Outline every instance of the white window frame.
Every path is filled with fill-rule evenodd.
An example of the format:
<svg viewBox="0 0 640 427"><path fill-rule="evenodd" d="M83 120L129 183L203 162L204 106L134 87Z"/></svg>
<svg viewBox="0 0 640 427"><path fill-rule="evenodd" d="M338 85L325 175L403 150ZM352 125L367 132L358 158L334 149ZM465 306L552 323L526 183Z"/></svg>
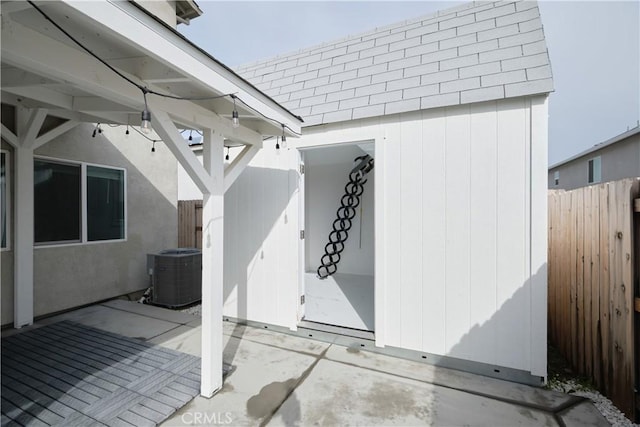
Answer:
<svg viewBox="0 0 640 427"><path fill-rule="evenodd" d="M11 154L8 150L0 149L0 153L5 154L5 168L6 192L5 196L6 204L6 247L0 248L0 251L12 251L11 238L11 226L12 210L11 197L12 193L11 182ZM1 203L1 197L0 200Z"/></svg>
<svg viewBox="0 0 640 427"><path fill-rule="evenodd" d="M596 184L602 182L602 165L601 156L597 156L588 160L587 165L588 163L588 184ZM589 169L592 169L593 180L589 180ZM598 173L596 177L596 163L598 167L597 170Z"/></svg>
<svg viewBox="0 0 640 427"><path fill-rule="evenodd" d="M81 232L80 241L58 242L44 242L34 243L35 248L67 247L71 246L126 242L128 238L128 191L127 186L128 177L126 168L108 165L70 160L44 156L34 156L34 161L37 160L47 161L80 166L81 192ZM124 187L124 238L120 239L99 240L89 241L88 236L87 203L88 199L87 190L87 166L98 167L108 169L123 171Z"/></svg>
<svg viewBox="0 0 640 427"><path fill-rule="evenodd" d="M554 172L554 186L558 186L560 182L560 172L561 171L557 170L555 171Z"/></svg>

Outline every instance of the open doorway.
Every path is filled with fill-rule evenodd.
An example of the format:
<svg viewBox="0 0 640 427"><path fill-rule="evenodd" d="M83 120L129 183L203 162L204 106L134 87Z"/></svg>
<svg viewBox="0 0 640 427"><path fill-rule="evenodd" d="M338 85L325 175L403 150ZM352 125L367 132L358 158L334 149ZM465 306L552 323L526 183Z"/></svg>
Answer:
<svg viewBox="0 0 640 427"><path fill-rule="evenodd" d="M305 167L304 182L304 273L303 282L305 300L303 321L374 332L374 242L374 193L375 183L373 170L374 164L374 142L358 144L344 144L309 148L302 152ZM359 167L363 175L358 179L359 191L354 187L353 171ZM338 246L339 255L334 254Z"/></svg>

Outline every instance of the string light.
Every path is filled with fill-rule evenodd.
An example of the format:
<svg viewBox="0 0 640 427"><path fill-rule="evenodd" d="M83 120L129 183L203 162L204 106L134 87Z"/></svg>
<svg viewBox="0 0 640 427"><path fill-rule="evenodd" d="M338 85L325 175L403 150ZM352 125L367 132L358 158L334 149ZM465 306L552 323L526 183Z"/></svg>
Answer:
<svg viewBox="0 0 640 427"><path fill-rule="evenodd" d="M151 114L148 108L146 95L149 91L145 88L141 88L144 100L144 109L141 115L141 129L145 134L149 134L151 130Z"/></svg>
<svg viewBox="0 0 640 427"><path fill-rule="evenodd" d="M102 129L100 127L100 123L97 123L92 133L92 137L94 138L96 137L96 133L102 133Z"/></svg>
<svg viewBox="0 0 640 427"><path fill-rule="evenodd" d="M238 128L239 126L239 115L236 106L236 97L235 95L231 95L231 97L233 100L234 108L232 114L232 124L234 128Z"/></svg>
<svg viewBox="0 0 640 427"><path fill-rule="evenodd" d="M280 148L279 139L277 136L276 141L276 147L275 145L276 150L279 150Z"/></svg>
<svg viewBox="0 0 640 427"><path fill-rule="evenodd" d="M193 140L192 135L192 131L191 129L189 135L188 140L191 141Z"/></svg>
<svg viewBox="0 0 640 427"><path fill-rule="evenodd" d="M230 159L229 152L230 148L229 147L225 147L227 148L227 152L225 157L225 161L226 159L227 161Z"/></svg>
<svg viewBox="0 0 640 427"><path fill-rule="evenodd" d="M152 94L167 98L179 100L189 100L193 101L202 100L211 100L220 98L229 97L233 100L234 105L234 109L232 113L232 124L234 128L239 127L239 116L236 105L236 99L241 102L248 108L269 121L279 124L298 136L302 133L295 131L285 124L273 118L266 115L254 107L250 105L233 93L222 94L213 96L191 97L184 97L155 91L146 87L135 81L117 69L99 56L83 44L62 27L49 16L38 6L31 0L26 1L48 21L75 44L121 78L142 91L145 105L141 115L141 128L144 133L149 133L151 130L151 113L148 108L146 94ZM283 146L286 141L286 137L283 137ZM296 116L301 122L303 118ZM126 133L128 134L128 123ZM97 132L101 132L100 128Z"/></svg>
<svg viewBox="0 0 640 427"><path fill-rule="evenodd" d="M286 139L285 130L285 126L286 125L282 124L282 137L281 135L282 147L285 148L286 146Z"/></svg>
<svg viewBox="0 0 640 427"><path fill-rule="evenodd" d="M151 152L154 153L155 151L155 145L156 141L154 139L152 142L152 147Z"/></svg>

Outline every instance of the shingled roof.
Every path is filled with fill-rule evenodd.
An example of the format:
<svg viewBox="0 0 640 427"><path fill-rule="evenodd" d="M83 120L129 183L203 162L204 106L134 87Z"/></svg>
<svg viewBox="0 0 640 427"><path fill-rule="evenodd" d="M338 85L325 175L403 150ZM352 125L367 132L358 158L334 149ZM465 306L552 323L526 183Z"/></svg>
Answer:
<svg viewBox="0 0 640 427"><path fill-rule="evenodd" d="M537 1L523 1L475 2L440 11L434 14L409 20L313 47L238 67L237 72L286 108L303 117L306 126L413 111L423 109L553 92L552 74Z"/></svg>

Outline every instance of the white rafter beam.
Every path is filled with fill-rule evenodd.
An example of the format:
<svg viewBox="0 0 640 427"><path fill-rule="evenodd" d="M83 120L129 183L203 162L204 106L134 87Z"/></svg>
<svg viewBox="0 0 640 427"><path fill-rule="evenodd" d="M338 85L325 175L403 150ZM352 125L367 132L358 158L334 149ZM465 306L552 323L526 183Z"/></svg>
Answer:
<svg viewBox="0 0 640 427"><path fill-rule="evenodd" d="M51 84L58 84L58 82L48 79L33 73L27 72L26 71L14 68L8 68L6 67L2 69L2 73L0 79L3 89L14 87L41 86Z"/></svg>
<svg viewBox="0 0 640 427"><path fill-rule="evenodd" d="M235 93L253 109L275 120L279 123L284 123L295 132L300 132L301 123L283 108L223 65L216 62L176 34L158 30L156 21L145 13L127 2L94 2L90 3L68 0L61 0L72 8L105 29L111 31L128 44L135 47L165 66L172 66L189 78L221 93ZM214 128L227 137L231 136L226 129ZM280 129L279 124L271 124L277 133Z"/></svg>
<svg viewBox="0 0 640 427"><path fill-rule="evenodd" d="M246 145L240 153L224 170L224 191L226 192L240 175L262 147L254 145L252 146Z"/></svg>
<svg viewBox="0 0 640 427"><path fill-rule="evenodd" d="M21 87L14 87L2 88L3 91L15 95L20 98L27 98L49 106L53 106L71 110L73 106L73 97L48 88L35 86L25 86Z"/></svg>
<svg viewBox="0 0 640 427"><path fill-rule="evenodd" d="M121 103L115 102L98 97L88 96L74 96L72 102L72 110L86 112L99 112L103 111L112 112L116 112L131 111L131 108L123 105Z"/></svg>

